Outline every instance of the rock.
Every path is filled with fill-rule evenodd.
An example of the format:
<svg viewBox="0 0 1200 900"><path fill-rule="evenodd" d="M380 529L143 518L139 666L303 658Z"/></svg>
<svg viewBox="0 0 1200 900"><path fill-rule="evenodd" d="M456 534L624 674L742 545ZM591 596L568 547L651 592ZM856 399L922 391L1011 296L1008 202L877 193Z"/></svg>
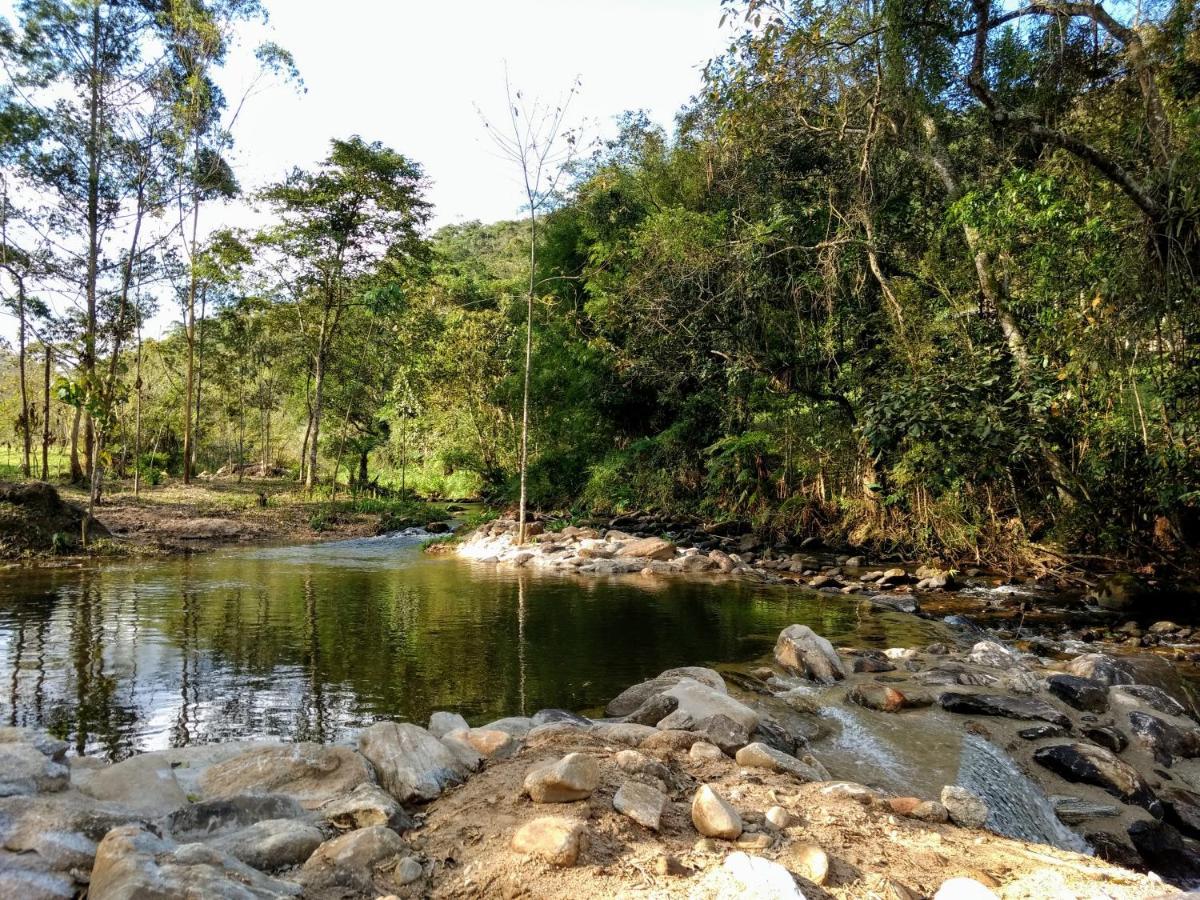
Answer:
<svg viewBox="0 0 1200 900"><path fill-rule="evenodd" d="M765 744L756 742L749 744L737 751L736 758L738 765L749 768L763 768L771 771L790 773L802 782L824 781L822 774L800 760Z"/></svg>
<svg viewBox="0 0 1200 900"><path fill-rule="evenodd" d="M1055 812L1060 820L1069 825L1076 825L1088 819L1104 817L1114 817L1119 815L1119 809L1115 806L1109 804L1097 803L1072 797L1060 796L1052 796L1050 799L1054 806Z"/></svg>
<svg viewBox="0 0 1200 900"><path fill-rule="evenodd" d="M687 556L678 561L679 568L686 573L700 573L715 570L719 568L718 563L708 557L703 555L696 554Z"/></svg>
<svg viewBox="0 0 1200 900"><path fill-rule="evenodd" d="M809 579L808 586L815 589L840 589L845 586L842 581L835 577L826 575L819 575Z"/></svg>
<svg viewBox="0 0 1200 900"><path fill-rule="evenodd" d="M592 724L591 720L576 713L567 710L551 708L540 710L531 717L531 724L532 728L550 724L564 724L579 728L589 728Z"/></svg>
<svg viewBox="0 0 1200 900"><path fill-rule="evenodd" d="M1034 761L1069 781L1094 785L1127 803L1138 805L1157 816L1162 815L1162 806L1141 776L1135 769L1102 747L1078 743L1070 743L1041 747L1034 752Z"/></svg>
<svg viewBox="0 0 1200 900"><path fill-rule="evenodd" d="M1026 740L1038 740L1052 738L1057 738L1065 736L1068 732L1062 727L1057 725L1053 725L1047 724L1038 725L1018 731L1018 736Z"/></svg>
<svg viewBox="0 0 1200 900"><path fill-rule="evenodd" d="M845 667L829 641L813 632L807 625L790 625L780 633L774 651L774 657L777 663L790 673L824 683L831 683L844 679L846 675Z"/></svg>
<svg viewBox="0 0 1200 900"><path fill-rule="evenodd" d="M454 735L460 740L464 741L480 756L487 759L502 759L510 757L520 749L520 742L508 733L497 729L473 728L461 733L451 732L449 736Z"/></svg>
<svg viewBox="0 0 1200 900"><path fill-rule="evenodd" d="M393 864L407 849L405 843L395 832L384 826L373 826L352 831L321 844L303 865L301 875L304 884L310 888L347 887L363 892L373 891L378 871Z"/></svg>
<svg viewBox="0 0 1200 900"><path fill-rule="evenodd" d="M664 781L671 780L671 773L667 766L660 762L634 750L623 750L616 753L615 760L620 768L631 774L646 775Z"/></svg>
<svg viewBox="0 0 1200 900"><path fill-rule="evenodd" d="M699 740L692 744L689 750L689 758L694 762L702 763L719 760L723 761L727 758L724 753L718 746L708 743L707 741Z"/></svg>
<svg viewBox="0 0 1200 900"><path fill-rule="evenodd" d="M62 791L68 787L70 780L70 770L59 754L49 755L34 741L14 740L0 741L0 797ZM13 728L12 734L15 738L17 730Z"/></svg>
<svg viewBox="0 0 1200 900"><path fill-rule="evenodd" d="M1200 794L1180 788L1168 788L1160 792L1160 796L1165 808L1165 819L1186 834L1192 837L1200 837Z"/></svg>
<svg viewBox="0 0 1200 900"><path fill-rule="evenodd" d="M1168 823L1158 821L1140 820L1134 822L1128 827L1127 832L1134 847L1149 866L1158 874L1169 879L1180 881L1194 881L1200 873L1200 857L1186 843L1178 831Z"/></svg>
<svg viewBox="0 0 1200 900"><path fill-rule="evenodd" d="M497 730L505 732L519 740L524 739L532 727L532 720L528 717L507 717L491 722L481 727L486 730Z"/></svg>
<svg viewBox="0 0 1200 900"><path fill-rule="evenodd" d="M973 664L990 668L1006 669L1020 664L1020 654L994 641L985 640L976 643L967 657L967 661Z"/></svg>
<svg viewBox="0 0 1200 900"><path fill-rule="evenodd" d="M95 799L118 802L152 819L162 816L188 804L188 797L177 781L170 763L157 754L139 754L113 765L76 775L75 783L81 792Z"/></svg>
<svg viewBox="0 0 1200 900"><path fill-rule="evenodd" d="M786 809L780 806L772 806L767 811L764 818L768 822L775 827L782 830L790 826L795 821L795 817Z"/></svg>
<svg viewBox="0 0 1200 900"><path fill-rule="evenodd" d="M694 727L716 716L723 716L733 721L743 730L748 733L756 728L759 722L759 716L753 709L725 693L716 690L702 683L685 679L667 689L662 694L677 701L676 710L655 724L661 729L699 730Z"/></svg>
<svg viewBox="0 0 1200 900"><path fill-rule="evenodd" d="M441 743L451 752L462 768L469 773L479 770L483 764L484 758L467 740L468 731L464 729L448 733L440 738Z"/></svg>
<svg viewBox="0 0 1200 900"><path fill-rule="evenodd" d="M1147 705L1159 712L1181 717L1188 714L1185 707L1160 688L1148 685L1130 684L1116 684L1108 688L1110 704L1127 708L1139 708Z"/></svg>
<svg viewBox="0 0 1200 900"><path fill-rule="evenodd" d="M676 548L670 541L657 537L648 537L629 541L615 554L620 557L631 558L641 558L655 560L670 560L675 556ZM612 538L611 532L608 537Z"/></svg>
<svg viewBox="0 0 1200 900"><path fill-rule="evenodd" d="M907 699L904 694L883 684L864 682L856 685L847 692L846 701L870 709L886 712L898 712L907 705Z"/></svg>
<svg viewBox="0 0 1200 900"><path fill-rule="evenodd" d="M524 780L523 789L535 803L560 803L587 799L599 785L600 771L597 762L590 756L580 753L571 753L556 762L538 766L529 771Z"/></svg>
<svg viewBox="0 0 1200 900"><path fill-rule="evenodd" d="M951 821L960 827L976 829L983 827L987 820L989 813L986 803L972 792L960 786L945 786L941 793L940 800Z"/></svg>
<svg viewBox="0 0 1200 900"><path fill-rule="evenodd" d="M1159 635L1170 634L1178 632L1182 630L1180 626L1173 622L1169 621L1158 621L1151 625L1148 630L1149 634Z"/></svg>
<svg viewBox="0 0 1200 900"><path fill-rule="evenodd" d="M893 568L885 570L875 583L884 587L892 587L905 584L911 584L917 580L901 568Z"/></svg>
<svg viewBox="0 0 1200 900"><path fill-rule="evenodd" d="M669 730L658 730L638 744L641 749L652 752L665 752L688 751L693 744L703 740L703 736L690 731L667 729Z"/></svg>
<svg viewBox="0 0 1200 900"><path fill-rule="evenodd" d="M1116 754L1121 753L1129 744L1128 738L1119 730L1110 726L1087 728L1082 731L1083 736Z"/></svg>
<svg viewBox="0 0 1200 900"><path fill-rule="evenodd" d="M789 849L787 853L787 860L790 870L797 876L817 885L823 885L827 879L830 866L830 862L827 854L820 846L810 843L797 845Z"/></svg>
<svg viewBox="0 0 1200 900"><path fill-rule="evenodd" d="M943 882L932 900L998 900L997 895L989 888L974 879L963 877L956 877Z"/></svg>
<svg viewBox="0 0 1200 900"><path fill-rule="evenodd" d="M742 820L737 810L712 788L707 785L701 785L694 797L691 809L692 822L703 836L733 840L740 836L743 830Z"/></svg>
<svg viewBox="0 0 1200 900"><path fill-rule="evenodd" d="M664 794L651 786L630 780L621 785L613 799L613 808L644 827L657 831L660 826L661 818L668 801Z"/></svg>
<svg viewBox="0 0 1200 900"><path fill-rule="evenodd" d="M380 722L361 731L358 741L359 752L375 767L381 785L397 800L402 803L426 801L434 799L447 787L465 780L469 772L449 749L425 729L408 723Z"/></svg>
<svg viewBox="0 0 1200 900"><path fill-rule="evenodd" d="M201 775L199 785L205 797L222 798L245 794L282 794L294 797L305 809L314 809L335 798L347 794L360 784L375 780L365 759L350 748L309 743L293 744L252 749L210 767Z"/></svg>
<svg viewBox="0 0 1200 900"><path fill-rule="evenodd" d="M1149 751L1160 765L1170 767L1175 758L1191 759L1200 756L1200 730L1180 728L1156 716L1142 712L1136 711L1129 714L1129 721L1134 740Z"/></svg>
<svg viewBox="0 0 1200 900"><path fill-rule="evenodd" d="M891 672L896 670L896 666L885 659L880 659L872 657L857 656L852 660L851 667L852 671L856 673L882 673Z"/></svg>
<svg viewBox="0 0 1200 900"><path fill-rule="evenodd" d="M398 831L413 827L414 822L391 795L375 784L361 784L345 797L331 801L318 810L322 818L339 829L350 830L384 825Z"/></svg>
<svg viewBox="0 0 1200 900"><path fill-rule="evenodd" d="M943 803L929 800L918 803L910 812L910 816L918 820L933 823L946 823L950 818L948 809Z"/></svg>
<svg viewBox="0 0 1200 900"><path fill-rule="evenodd" d="M655 678L632 686L621 693L606 706L605 712L607 716L618 717L627 716L635 711L648 699L664 692L682 680L688 680L700 682L719 692L726 692L727 688L721 675L714 670L701 667L683 667L665 671Z"/></svg>
<svg viewBox="0 0 1200 900"><path fill-rule="evenodd" d="M464 717L456 713L441 711L435 711L430 718L428 730L434 737L440 738L451 732L459 730L466 730L470 727Z"/></svg>
<svg viewBox="0 0 1200 900"><path fill-rule="evenodd" d="M960 714L1004 717L1018 719L1030 719L1041 720L1066 728L1070 727L1070 719L1063 713L1044 701L1034 699L1016 698L1003 695L971 694L948 692L942 694L938 699L939 704L948 711Z"/></svg>
<svg viewBox="0 0 1200 900"><path fill-rule="evenodd" d="M648 725L654 725L666 718L678 708L679 704L678 698L660 693L647 698L637 709L625 717L625 724Z"/></svg>
<svg viewBox="0 0 1200 900"><path fill-rule="evenodd" d="M664 725L681 728L686 728L706 742L715 745L725 753L731 754L750 742L750 732L744 726L724 715L714 715L697 722L690 719L665 719Z"/></svg>
<svg viewBox="0 0 1200 900"><path fill-rule="evenodd" d="M398 864L394 872L394 879L398 884L402 886L410 884L421 878L424 874L424 870L421 864L414 857L404 857Z"/></svg>
<svg viewBox="0 0 1200 900"><path fill-rule="evenodd" d="M708 874L700 885L701 896L737 897L753 898L757 900L804 900L804 896L799 890L791 873L779 863L738 851L727 856L721 867Z"/></svg>
<svg viewBox="0 0 1200 900"><path fill-rule="evenodd" d="M539 857L556 866L567 867L575 865L585 844L586 832L584 823L559 817L540 817L525 824L513 835L512 846L516 852Z"/></svg>
<svg viewBox="0 0 1200 900"><path fill-rule="evenodd" d="M212 846L260 871L271 872L300 865L306 861L324 840L322 832L314 826L291 819L272 819L259 822L219 839Z"/></svg>
<svg viewBox="0 0 1200 900"><path fill-rule="evenodd" d="M691 874L689 869L685 866L675 857L666 853L656 856L652 864L652 869L656 875L677 877Z"/></svg>
<svg viewBox="0 0 1200 900"><path fill-rule="evenodd" d="M1106 685L1130 685L1136 682L1132 667L1124 661L1099 653L1083 654L1070 661L1065 668L1067 673L1101 682Z"/></svg>
<svg viewBox="0 0 1200 900"><path fill-rule="evenodd" d="M597 739L606 742L624 744L630 746L638 746L648 737L657 733L657 729L649 725L642 725L628 722L620 723L601 722L594 725L591 732Z"/></svg>
<svg viewBox="0 0 1200 900"><path fill-rule="evenodd" d="M1137 576L1127 573L1118 573L1102 580L1090 593L1090 597L1100 608L1116 611L1126 611L1131 609L1149 593L1144 583Z"/></svg>
<svg viewBox="0 0 1200 900"><path fill-rule="evenodd" d="M1108 686L1100 681L1073 675L1061 674L1063 675L1053 675L1046 679L1047 689L1054 695L1069 705L1079 710L1102 714L1108 710Z"/></svg>
<svg viewBox="0 0 1200 900"><path fill-rule="evenodd" d="M865 806L871 806L878 805L884 802L883 796L878 792L864 785L852 782L831 782L819 788L822 795L832 797L853 800Z"/></svg>
<svg viewBox="0 0 1200 900"><path fill-rule="evenodd" d="M215 848L199 844L177 845L172 841L156 836L137 825L126 825L112 829L99 844L88 888L88 900L126 900L130 898L218 897L242 900L273 900L299 895L300 886L269 877Z"/></svg>
<svg viewBox="0 0 1200 900"><path fill-rule="evenodd" d="M166 834L180 843L207 840L213 837L246 828L261 821L302 818L305 811L292 796L269 795L245 795L197 802L183 806L163 819L162 824Z"/></svg>

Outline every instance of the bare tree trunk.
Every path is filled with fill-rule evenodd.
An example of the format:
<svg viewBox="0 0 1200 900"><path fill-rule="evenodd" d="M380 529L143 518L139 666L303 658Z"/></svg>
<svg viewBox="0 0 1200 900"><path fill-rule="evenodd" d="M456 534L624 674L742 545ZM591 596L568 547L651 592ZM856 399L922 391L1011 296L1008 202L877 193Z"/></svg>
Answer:
<svg viewBox="0 0 1200 900"><path fill-rule="evenodd" d="M142 434L142 408L143 396L141 319L139 314L138 321L135 386L136 395L135 418L134 463L134 496L136 500L140 497L140 461Z"/></svg>
<svg viewBox="0 0 1200 900"><path fill-rule="evenodd" d="M207 293L207 288L201 292L201 310L198 322L198 330L196 364L196 384L192 455L193 470L197 467L198 451L201 435L201 403L203 372L203 360L205 337L205 324Z"/></svg>
<svg viewBox="0 0 1200 900"><path fill-rule="evenodd" d="M531 379L534 296L536 288L536 248L537 232L535 199L527 183L527 194L530 205L530 262L529 285L527 299L527 313L523 387L520 459L520 489L518 531L517 540L518 544L524 544L526 539L527 517L527 489L530 383Z"/></svg>
<svg viewBox="0 0 1200 900"><path fill-rule="evenodd" d="M43 425L41 454L42 452L42 481L49 481L48 451L50 442L51 425L50 420L50 387L52 364L52 351L50 343L45 340L44 345L45 360L44 365L43 390Z"/></svg>
<svg viewBox="0 0 1200 900"><path fill-rule="evenodd" d="M100 126L101 32L101 5L99 0L93 0L92 17L89 117L87 148L88 161L87 221L88 239L86 285L86 315L82 367L90 382L89 390L94 383L96 360L97 314L97 287L100 249L99 244L100 143L99 132ZM86 423L85 452L91 469L97 451L93 424L89 415ZM77 462L77 456L72 457L72 479L82 478L83 473ZM72 438L75 448L72 454L77 453L77 439Z"/></svg>
<svg viewBox="0 0 1200 900"><path fill-rule="evenodd" d="M313 398L311 420L311 436L308 446L308 463L305 480L306 491L311 494L317 484L318 447L323 404L323 383L325 375L325 328L323 324L319 339L317 352L314 361Z"/></svg>
<svg viewBox="0 0 1200 900"><path fill-rule="evenodd" d="M26 367L27 355L27 328L25 306L24 284L18 283L18 346L19 386L21 410L20 418L23 443L22 474L27 478L31 477L32 425L32 410L29 403Z"/></svg>
<svg viewBox="0 0 1200 900"><path fill-rule="evenodd" d="M76 406L70 436L70 469L72 482L77 483L83 479L84 472L79 457L79 439L82 411L81 407Z"/></svg>
<svg viewBox="0 0 1200 900"><path fill-rule="evenodd" d="M183 484L190 484L193 447L192 400L195 392L195 358L196 354L195 313L195 303L197 287L197 276L195 256L197 243L199 206L198 200L193 210L190 277L185 315L185 332L187 348L186 387L184 408L185 414L183 456Z"/></svg>

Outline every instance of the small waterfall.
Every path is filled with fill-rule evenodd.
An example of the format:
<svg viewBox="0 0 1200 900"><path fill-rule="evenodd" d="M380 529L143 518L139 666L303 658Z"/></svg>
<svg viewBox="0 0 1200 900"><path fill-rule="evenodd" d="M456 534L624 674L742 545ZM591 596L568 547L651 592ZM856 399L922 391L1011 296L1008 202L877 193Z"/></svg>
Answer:
<svg viewBox="0 0 1200 900"><path fill-rule="evenodd" d="M998 834L1027 841L1048 844L1060 849L1091 854L1092 850L1084 839L1059 820L1049 799L1041 789L1021 772L1005 752L991 743L968 733L964 737L961 751L958 783L983 799L990 810L987 827Z"/></svg>
<svg viewBox="0 0 1200 900"><path fill-rule="evenodd" d="M870 777L862 780L885 784L890 788L906 783L915 774L912 769L895 751L888 741L882 739L869 729L851 708L840 706L822 706L819 711L821 716L838 722L841 728L831 741L831 746L853 758L858 765L866 770Z"/></svg>

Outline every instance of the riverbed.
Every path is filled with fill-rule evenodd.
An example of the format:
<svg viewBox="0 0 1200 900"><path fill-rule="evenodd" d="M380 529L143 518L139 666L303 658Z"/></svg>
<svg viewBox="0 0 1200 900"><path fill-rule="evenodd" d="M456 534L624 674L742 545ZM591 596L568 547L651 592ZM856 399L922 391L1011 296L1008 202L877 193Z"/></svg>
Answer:
<svg viewBox="0 0 1200 900"><path fill-rule="evenodd" d="M96 563L70 569L14 570L0 574L0 722L49 730L70 743L74 753L120 759L138 752L222 741L267 738L337 742L379 719L425 722L434 709L458 710L473 724L545 708L596 710L627 686L673 666L752 663L768 656L781 627L804 623L835 642L870 648L922 645L947 638L943 625L829 593L735 580L571 577L478 565L452 557L421 554L427 536L420 532L305 546L237 549L183 558Z"/></svg>

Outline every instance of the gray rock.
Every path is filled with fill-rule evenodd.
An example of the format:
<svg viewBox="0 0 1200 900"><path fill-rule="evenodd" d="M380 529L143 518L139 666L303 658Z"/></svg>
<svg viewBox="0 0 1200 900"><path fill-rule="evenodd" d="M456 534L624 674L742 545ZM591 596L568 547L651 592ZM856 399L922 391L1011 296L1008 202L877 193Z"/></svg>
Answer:
<svg viewBox="0 0 1200 900"><path fill-rule="evenodd" d="M397 866L395 872L395 881L401 886L410 884L421 878L424 874L424 870L421 864L414 857L404 857Z"/></svg>
<svg viewBox="0 0 1200 900"><path fill-rule="evenodd" d="M490 730L497 730L505 732L519 740L525 738L533 726L532 721L529 717L506 717L487 724L481 727Z"/></svg>
<svg viewBox="0 0 1200 900"><path fill-rule="evenodd" d="M259 822L246 828L218 839L211 846L261 871L272 872L299 865L305 862L324 840L322 832L312 825L292 819L272 819Z"/></svg>
<svg viewBox="0 0 1200 900"><path fill-rule="evenodd" d="M1185 707L1160 688L1151 685L1129 684L1114 684L1109 689L1109 700L1115 706L1120 706L1127 709L1148 706L1156 711L1175 716L1187 716Z"/></svg>
<svg viewBox="0 0 1200 900"><path fill-rule="evenodd" d="M777 772L787 772L803 782L812 782L824 780L823 774L800 760L762 743L752 743L738 750L735 758L738 765L749 768L762 768Z"/></svg>
<svg viewBox="0 0 1200 900"><path fill-rule="evenodd" d="M426 801L434 799L448 786L462 782L470 772L448 748L426 730L408 723L382 722L371 726L360 733L358 743L359 751L374 767L381 785L397 800L402 803Z"/></svg>
<svg viewBox="0 0 1200 900"><path fill-rule="evenodd" d="M440 738L453 731L470 727L464 717L457 713L442 711L435 711L430 718L428 731L436 737Z"/></svg>
<svg viewBox="0 0 1200 900"><path fill-rule="evenodd" d="M217 897L230 900L269 900L297 896L301 890L299 885L269 877L215 848L201 844L178 845L168 839L160 838L136 825L126 825L111 830L99 844L88 890L89 900L128 900L134 898Z"/></svg>
<svg viewBox="0 0 1200 900"><path fill-rule="evenodd" d="M556 762L538 766L530 770L524 780L523 789L535 803L557 803L577 801L589 797L599 785L600 771L597 762L590 756L580 753L571 753Z"/></svg>
<svg viewBox="0 0 1200 900"><path fill-rule="evenodd" d="M243 795L215 800L202 801L184 806L162 820L162 827L166 834L175 840L183 843L210 839L215 836L242 829L262 821L300 818L304 816L304 810L294 798L283 795Z"/></svg>
<svg viewBox="0 0 1200 900"><path fill-rule="evenodd" d="M973 664L991 668L1006 669L1020 664L1020 654L992 640L978 641L967 656L967 661Z"/></svg>
<svg viewBox="0 0 1200 900"><path fill-rule="evenodd" d="M1095 680L1107 685L1132 685L1136 680L1132 667L1126 662L1100 653L1090 653L1076 657L1065 666L1066 673Z"/></svg>
<svg viewBox="0 0 1200 900"><path fill-rule="evenodd" d="M609 723L605 722L594 725L591 732L595 737L602 741L633 746L637 746L648 737L656 733L657 729L652 726L632 723Z"/></svg>
<svg viewBox="0 0 1200 900"><path fill-rule="evenodd" d="M82 793L99 800L118 802L151 818L165 815L188 804L188 797L176 780L173 769L167 760L155 754L140 754L116 764L85 773L76 773L75 784Z"/></svg>
<svg viewBox="0 0 1200 900"><path fill-rule="evenodd" d="M960 786L944 786L940 796L940 801L953 823L965 828L982 828L987 820L989 811L985 802L972 792Z"/></svg>
<svg viewBox="0 0 1200 900"><path fill-rule="evenodd" d="M592 723L590 719L569 711L561 709L544 709L535 713L531 719L531 726L535 728L541 726L551 724L566 724L581 728L591 727Z"/></svg>
<svg viewBox="0 0 1200 900"><path fill-rule="evenodd" d="M339 829L348 830L384 825L398 831L402 831L414 827L414 821L391 795L375 784L361 784L348 795L332 801L320 808L319 813L323 819Z"/></svg>
<svg viewBox="0 0 1200 900"><path fill-rule="evenodd" d="M621 693L606 706L605 712L607 716L620 717L627 716L632 713L648 699L662 693L682 680L698 681L717 691L726 692L727 688L721 675L714 670L701 667L683 667L665 671L655 678L632 686Z"/></svg>
<svg viewBox="0 0 1200 900"><path fill-rule="evenodd" d="M1102 714L1107 711L1109 701L1108 696L1109 687L1105 683L1089 678L1066 674L1051 675L1046 681L1047 689L1054 695L1069 705L1079 710Z"/></svg>
<svg viewBox="0 0 1200 900"><path fill-rule="evenodd" d="M1069 825L1076 825L1088 819L1118 816L1120 811L1116 806L1061 795L1050 798L1059 819Z"/></svg>
<svg viewBox="0 0 1200 900"><path fill-rule="evenodd" d="M20 742L14 740L0 743L0 797L60 791L68 787L70 780L70 770L66 764L53 756L43 752L36 741Z"/></svg>
<svg viewBox="0 0 1200 900"><path fill-rule="evenodd" d="M391 866L407 849L403 840L394 832L384 826L374 826L347 833L321 844L303 865L301 878L307 888L345 887L364 892L376 890L376 881L379 876L379 870Z"/></svg>
<svg viewBox="0 0 1200 900"><path fill-rule="evenodd" d="M642 826L656 831L659 830L662 815L667 805L667 798L663 793L651 786L633 781L627 781L619 788L613 800L613 808Z"/></svg>
<svg viewBox="0 0 1200 900"><path fill-rule="evenodd" d="M692 727L716 716L723 716L733 721L748 733L758 726L760 716L750 707L725 693L700 682L684 679L664 691L664 695L673 698L677 703L676 710L656 723L659 729L696 730Z"/></svg>
<svg viewBox="0 0 1200 900"><path fill-rule="evenodd" d="M218 798L249 794L282 794L294 797L305 809L314 809L334 798L348 793L361 783L373 781L371 770L362 756L350 748L312 743L291 744L253 749L211 766L201 775L199 783L205 797Z"/></svg>
<svg viewBox="0 0 1200 900"><path fill-rule="evenodd" d="M784 629L778 637L774 652L774 658L779 665L792 674L797 675L824 683L832 683L846 678L846 670L840 658L828 640L818 635L805 625L791 625Z"/></svg>
<svg viewBox="0 0 1200 900"><path fill-rule="evenodd" d="M1112 726L1089 727L1082 730L1083 736L1116 754L1120 753L1125 750L1130 741L1123 732Z"/></svg>

